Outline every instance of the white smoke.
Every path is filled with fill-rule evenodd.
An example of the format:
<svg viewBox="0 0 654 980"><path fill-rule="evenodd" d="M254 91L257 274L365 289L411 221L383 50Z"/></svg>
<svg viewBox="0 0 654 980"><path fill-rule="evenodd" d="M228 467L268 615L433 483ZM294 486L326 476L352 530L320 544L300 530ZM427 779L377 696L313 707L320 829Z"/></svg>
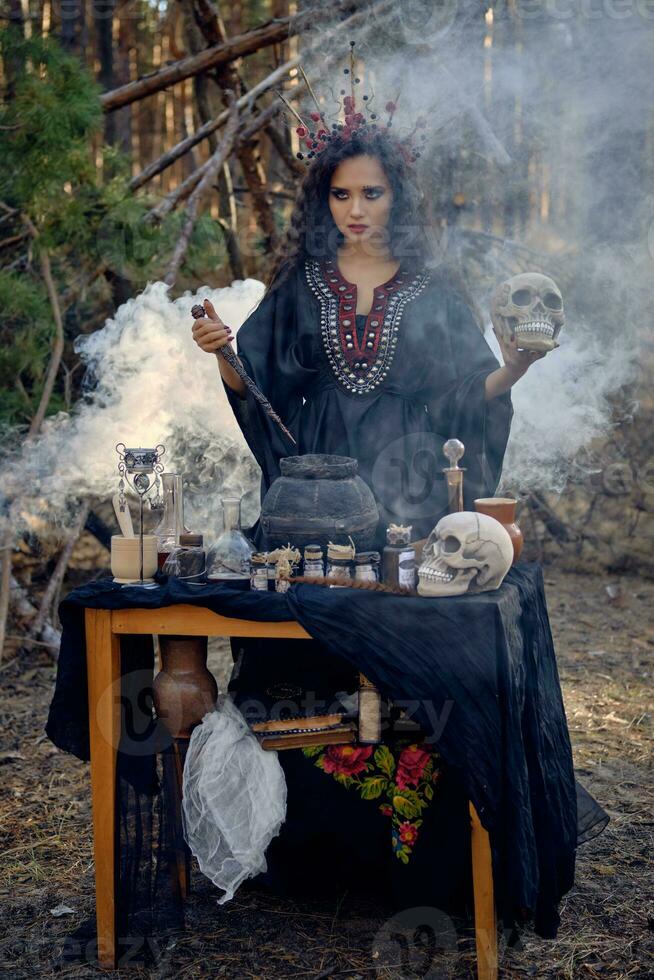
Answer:
<svg viewBox="0 0 654 980"><path fill-rule="evenodd" d="M163 282L150 283L141 294L122 305L102 329L78 340L77 347L87 371L87 392L71 412L48 419L39 438L24 447L0 475L0 493L11 507L11 520L16 530L45 530L48 526L65 525L74 519L75 503L80 498L110 498L118 487L116 443L137 447L166 446L165 471L193 474L193 491L188 498L188 524L214 532L220 525L220 491L252 495L257 483L256 470L225 396L215 356L202 352L192 339L190 307L208 297L221 317L236 330L262 297L264 286L252 278L221 289L204 288L193 294L188 292L173 301L168 297L168 288Z"/></svg>
<svg viewBox="0 0 654 980"><path fill-rule="evenodd" d="M571 477L584 475L582 469L576 470L578 453L604 434L611 423L611 406L607 396L633 377L633 366L624 356L611 359L610 352L591 331L582 329L575 331L574 327L560 336L561 347L535 363L524 377L515 383L511 391L514 414L498 492L525 493L530 490L563 492ZM499 346L491 328L485 337L501 363ZM612 377L606 379L610 367Z"/></svg>
<svg viewBox="0 0 654 980"><path fill-rule="evenodd" d="M419 164L427 192L447 173L448 154L458 175L467 168L466 202L460 228L485 234L489 244L462 270L485 315L491 287L516 272L531 269L551 275L562 289L567 315L560 348L534 364L512 390L515 412L501 488L519 493L534 488L560 491L581 473L580 456L613 425L611 397L636 381L651 336L654 206L644 189L652 175L646 127L654 97L650 55L654 24L642 4L559 4L521 0L514 5L496 5L495 18L479 4L411 0L390 6L363 28L356 49L364 60L361 91L372 91L382 124L385 101L401 94L394 126L409 129L419 111L428 119L428 142ZM246 494L251 522L258 504L258 473L233 418L219 379L215 358L202 353L191 340L190 306L208 296L229 325L237 328L263 295L262 284L250 279L223 289L206 288L171 301L163 283L152 283L79 347L92 385L72 413L48 420L42 435L0 473L0 495L16 529L33 526L35 515L50 524L68 524L80 496L110 497L117 484L115 443L144 446L167 443L166 469L190 474L189 521L198 530L212 530L220 521L218 498L222 489ZM309 75L329 114L336 112L349 81L338 73L347 62L346 41L306 60ZM515 215L512 236L527 251L504 243L496 224L508 208ZM492 332L488 342L498 352ZM541 193L537 207L530 198Z"/></svg>
<svg viewBox="0 0 654 980"><path fill-rule="evenodd" d="M455 267L487 320L488 297L496 284L519 272L536 271L552 276L563 293L567 315L560 348L534 364L512 390L515 414L502 477L502 492L536 489L560 492L593 471L595 445L616 423L614 397L646 383L651 364L654 255L654 202L651 195L652 159L648 125L654 93L651 48L654 37L654 13L645 3L517 1L513 4L476 4L455 0L405 0L400 4L382 4L356 42L358 85L353 86L360 110L377 112L377 124L385 125L387 100L397 102L392 131L403 137L422 115L427 139L416 167L426 196L426 227L438 238L445 223L439 258ZM306 68L331 122L350 89L346 44L339 50L325 46ZM491 331L486 338L501 362L498 346ZM328 73L321 67L333 59L338 67ZM455 218L453 204L456 196L461 212ZM363 110L362 93L372 96ZM311 111L308 98L300 110Z"/></svg>

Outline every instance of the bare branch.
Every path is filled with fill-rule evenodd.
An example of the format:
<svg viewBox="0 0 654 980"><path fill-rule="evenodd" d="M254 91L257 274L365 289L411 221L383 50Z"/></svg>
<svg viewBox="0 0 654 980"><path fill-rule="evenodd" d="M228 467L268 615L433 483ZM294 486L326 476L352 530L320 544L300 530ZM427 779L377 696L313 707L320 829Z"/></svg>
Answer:
<svg viewBox="0 0 654 980"><path fill-rule="evenodd" d="M327 7L323 6L313 7L294 16L272 21L223 43L165 66L159 70L102 95L101 102L104 112L110 112L199 74L285 40L310 27L314 18L319 20L332 15L341 8L351 8L357 0L338 0Z"/></svg>
<svg viewBox="0 0 654 980"><path fill-rule="evenodd" d="M209 161L202 178L192 193L187 207L186 220L179 239L176 246L164 281L169 285L173 285L176 279L178 271L188 247L191 235L197 219L200 201L204 195L211 187L225 161L232 150L239 121L236 99L230 108L230 118L219 146Z"/></svg>
<svg viewBox="0 0 654 980"><path fill-rule="evenodd" d="M29 628L29 638L34 639L39 639L46 625L50 621L52 604L65 575L74 548L83 530L90 511L90 502L85 502L81 507L76 521L68 536L42 598L39 609Z"/></svg>
<svg viewBox="0 0 654 980"><path fill-rule="evenodd" d="M30 623L38 615L38 611L29 599L26 589L11 575L9 595L10 606L14 611L14 615L19 619ZM53 658L56 660L61 638L60 633L47 621L42 628L40 638L42 642L50 648Z"/></svg>
<svg viewBox="0 0 654 980"><path fill-rule="evenodd" d="M302 58L298 55L288 60L277 68L269 75L238 99L237 104L239 110L246 108L250 109L258 97L283 81L286 75L319 47L330 45L342 35L356 29L364 34L375 24L380 23L380 18L393 8L394 0L381 0L356 12L321 36L320 41L309 47L304 53ZM129 190L136 190L167 168L188 151L223 125L229 116L227 109L201 127L195 133L181 141L130 180ZM284 94L288 102L299 96L306 92L303 84L298 84ZM374 12L376 18L370 18Z"/></svg>
<svg viewBox="0 0 654 980"><path fill-rule="evenodd" d="M11 537L8 535L8 542L4 543L2 550L0 550L0 559L2 563L2 567L0 575L0 660L2 658L6 634L6 626L9 607L9 599L12 568L12 556Z"/></svg>
<svg viewBox="0 0 654 980"><path fill-rule="evenodd" d="M268 124L265 129L265 133L280 158L289 171L295 176L303 177L306 172L306 168L293 154L287 146L281 134L273 124Z"/></svg>
<svg viewBox="0 0 654 980"><path fill-rule="evenodd" d="M56 330L54 343L40 401L27 435L27 440L34 438L39 432L47 411L64 349L64 336L63 323L59 301L51 270L49 256L46 250L42 249L39 254L41 269L50 301ZM22 215L22 219L34 239L38 238L38 232L28 215Z"/></svg>
<svg viewBox="0 0 654 980"><path fill-rule="evenodd" d="M166 196L159 204L149 211L145 219L149 222L157 222L162 220L183 201L187 199L206 172L212 160L208 160L194 171L177 187ZM259 130L269 124L270 120L279 110L279 105L273 104L261 113L254 117L238 136L238 142L249 139Z"/></svg>
<svg viewBox="0 0 654 980"><path fill-rule="evenodd" d="M25 230L17 234L11 236L1 241L0 242L0 249L6 248L19 242L29 234L29 231Z"/></svg>
<svg viewBox="0 0 654 980"><path fill-rule="evenodd" d="M181 141L138 174L131 180L129 186L130 190L136 190L172 164L193 147L221 127L227 120L229 116L229 109L225 109L214 119L201 126L195 133ZM292 68L296 67L299 63L299 55L282 64L237 101L236 105L239 110L251 109L256 99L262 94L281 82ZM295 91L288 96L297 95L302 89L297 85Z"/></svg>

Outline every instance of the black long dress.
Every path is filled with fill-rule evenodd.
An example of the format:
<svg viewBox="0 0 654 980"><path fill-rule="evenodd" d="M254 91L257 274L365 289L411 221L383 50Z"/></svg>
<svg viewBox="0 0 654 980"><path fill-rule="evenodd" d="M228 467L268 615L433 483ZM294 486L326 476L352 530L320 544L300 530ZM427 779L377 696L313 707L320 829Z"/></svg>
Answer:
<svg viewBox="0 0 654 980"><path fill-rule="evenodd" d="M414 540L427 535L447 510L442 443L454 436L466 446L464 492L465 509L473 509L474 497L492 495L498 483L512 416L510 393L485 401L484 379L499 366L463 300L438 275L404 269L375 289L370 314L356 317L356 287L342 277L335 261L308 261L266 295L238 332L238 352L243 364L297 439L295 449L250 394L243 400L225 387L235 415L262 472L261 498L279 474L279 458L297 453L332 453L357 458L360 475L374 493L380 513L377 542L381 548L389 522L412 524ZM459 906L467 894L469 859L467 797L445 772L438 773L438 804L423 813L419 840L410 842L410 821L393 829L378 805L347 788L343 773L319 769L315 760L295 750L280 753L288 788L288 815L282 831L269 848L267 883L278 891L315 890L317 875L322 890L361 887L398 904ZM331 702L336 691L354 691L358 681L350 664L313 642L235 642L236 664L229 687L237 704L274 695L275 690L294 688ZM258 524L250 532L258 546L263 543ZM402 745L391 746L398 766Z"/></svg>
<svg viewBox="0 0 654 980"><path fill-rule="evenodd" d="M426 536L447 509L447 494L442 469L447 464L441 449L447 438L456 437L465 444L464 503L472 511L474 497L493 495L498 482L512 417L511 397L508 392L487 402L484 387L486 377L499 366L463 300L439 277L424 271L401 271L374 291L373 306L365 319L356 318L356 287L342 277L335 262L311 260L296 269L279 287L269 292L238 332L238 352L243 364L297 439L295 448L250 395L244 401L226 389L235 415L262 472L262 496L279 474L279 458L297 453L333 453L357 458L360 476L371 487L380 511L378 545L384 544L384 529L391 522L412 524L415 539ZM256 544L262 543L255 527Z"/></svg>

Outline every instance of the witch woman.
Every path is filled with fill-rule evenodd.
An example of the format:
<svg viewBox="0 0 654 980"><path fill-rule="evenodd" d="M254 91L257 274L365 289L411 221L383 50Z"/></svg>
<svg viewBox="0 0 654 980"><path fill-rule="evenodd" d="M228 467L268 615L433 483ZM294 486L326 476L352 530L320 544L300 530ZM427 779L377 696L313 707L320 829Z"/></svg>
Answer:
<svg viewBox="0 0 654 980"><path fill-rule="evenodd" d="M389 523L412 524L414 541L426 536L448 509L441 446L451 436L465 444L465 508L472 510L474 497L493 495L499 479L512 416L511 387L540 355L500 342L505 365L501 367L487 344L462 293L434 264L424 223L425 203L414 176L410 149L385 129L350 111L345 125L307 140L310 159L295 204L285 242L273 266L267 292L238 332L238 355L244 367L295 436L295 448L224 359L217 362L232 409L262 472L262 496L279 474L279 459L294 454L334 454L356 458L360 477L371 487L379 508L378 547ZM467 879L467 799L440 769L437 753L419 744L387 744L408 789L423 797L420 822L357 793L360 773L370 767L372 747L342 746L280 753L288 788L287 821L268 851L268 884L281 891L306 884L309 891L340 885L374 887L378 896L390 889L401 902L449 904ZM353 666L313 641L243 643L229 687L236 702L309 690L319 702L357 687ZM207 317L194 321L193 338L203 351L214 354L234 337L206 300ZM426 807L438 780L441 806ZM252 536L261 545L261 530L256 525Z"/></svg>
<svg viewBox="0 0 654 980"><path fill-rule="evenodd" d="M466 448L465 508L472 510L474 497L492 496L499 480L512 414L510 388L542 354L518 350L514 344L500 342L505 364L500 367L459 290L434 270L424 223L425 206L404 148L385 131L365 129L332 137L314 158L301 185L284 245L276 260L265 297L238 331L238 355L242 364L293 433L296 448L270 419L223 357L217 361L233 411L262 472L262 496L279 474L279 459L294 454L336 454L358 459L358 473L373 491L380 513L377 546L384 545L384 531L390 522L412 524L416 540L427 535L448 508L441 447L450 436L461 440ZM204 302L208 317L194 322L193 337L204 352L215 352L233 340L230 327L222 323L209 301Z"/></svg>

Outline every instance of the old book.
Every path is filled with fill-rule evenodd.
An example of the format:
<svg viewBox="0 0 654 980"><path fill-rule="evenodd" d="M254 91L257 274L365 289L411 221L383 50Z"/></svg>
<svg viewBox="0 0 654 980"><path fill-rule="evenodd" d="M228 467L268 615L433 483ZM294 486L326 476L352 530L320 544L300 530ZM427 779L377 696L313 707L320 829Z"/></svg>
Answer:
<svg viewBox="0 0 654 980"><path fill-rule="evenodd" d="M333 728L322 731L298 731L282 734L278 733L269 735L257 736L263 750L283 750L313 745L348 744L356 741L356 730L354 724L347 723Z"/></svg>
<svg viewBox="0 0 654 980"><path fill-rule="evenodd" d="M249 725L254 733L271 732L284 732L298 730L321 730L330 728L341 723L343 719L343 713L331 713L324 715L295 715L290 717L267 719Z"/></svg>

